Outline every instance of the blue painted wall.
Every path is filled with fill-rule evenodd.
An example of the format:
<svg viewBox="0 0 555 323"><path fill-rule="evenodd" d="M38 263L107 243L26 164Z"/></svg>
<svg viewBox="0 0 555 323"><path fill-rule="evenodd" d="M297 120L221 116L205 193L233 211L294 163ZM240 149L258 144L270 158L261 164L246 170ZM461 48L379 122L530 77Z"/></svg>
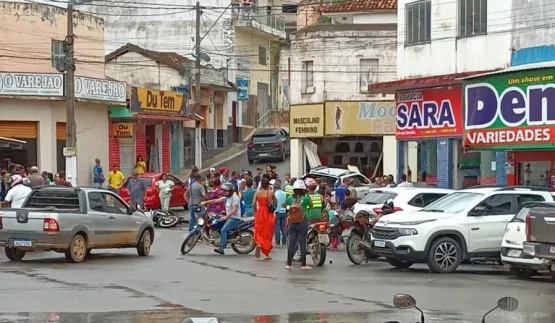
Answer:
<svg viewBox="0 0 555 323"><path fill-rule="evenodd" d="M397 140L397 170L396 181L399 182L400 178L404 171L404 156L405 152L403 148L404 146L403 141ZM416 174L412 175L416 177Z"/></svg>
<svg viewBox="0 0 555 323"><path fill-rule="evenodd" d="M452 139L438 139L437 142L437 186L439 188L452 188L453 184L453 146Z"/></svg>
<svg viewBox="0 0 555 323"><path fill-rule="evenodd" d="M538 46L534 47L524 48L514 51L512 54L511 61L511 66L519 66L529 64L539 63L544 62L555 61L555 46Z"/></svg>

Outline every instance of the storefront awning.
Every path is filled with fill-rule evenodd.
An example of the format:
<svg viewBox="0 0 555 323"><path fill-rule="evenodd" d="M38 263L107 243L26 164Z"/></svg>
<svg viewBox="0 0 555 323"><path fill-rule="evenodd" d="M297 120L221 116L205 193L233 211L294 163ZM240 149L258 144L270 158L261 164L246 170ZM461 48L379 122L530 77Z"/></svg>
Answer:
<svg viewBox="0 0 555 323"><path fill-rule="evenodd" d="M407 90L429 88L461 84L464 78L474 75L487 73L493 71L472 71L474 72L469 72L450 74L407 79L394 81L377 83L368 85L368 93L375 93L394 94L395 92Z"/></svg>
<svg viewBox="0 0 555 323"><path fill-rule="evenodd" d="M15 149L19 150L23 149L23 144L26 144L26 141L24 141L16 139L8 138L4 137L0 137L0 148L4 148Z"/></svg>

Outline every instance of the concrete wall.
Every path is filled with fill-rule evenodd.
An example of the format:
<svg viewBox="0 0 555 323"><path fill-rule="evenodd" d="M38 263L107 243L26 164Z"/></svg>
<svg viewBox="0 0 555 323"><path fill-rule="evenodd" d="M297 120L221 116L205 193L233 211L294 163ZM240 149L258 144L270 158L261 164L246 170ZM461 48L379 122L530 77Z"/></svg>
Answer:
<svg viewBox="0 0 555 323"><path fill-rule="evenodd" d="M195 30L195 10L191 10L195 5L196 1L167 0L146 0L139 2L148 8L142 9L133 8L138 6L135 0L120 0L117 6L102 6L103 2L96 5L82 6L83 10L95 13L106 20L106 54L130 42L147 49L158 51L174 51L189 57L193 51ZM202 48L207 51L218 52L224 52L232 46L227 42L226 26L229 22L231 10L224 12L223 19L219 20L202 43ZM202 29L203 36L212 24L218 17L223 9L204 10ZM203 0L200 5L204 6L224 8L229 5L230 0ZM218 68L225 64L225 58L220 55L211 55L211 64ZM172 9L156 9L156 7L170 8ZM129 7L124 6L129 2Z"/></svg>
<svg viewBox="0 0 555 323"><path fill-rule="evenodd" d="M0 120L39 121L39 128L37 148L38 166L41 170L49 171L54 173L60 170L57 164L56 155L56 122L65 122L65 101L34 100L16 99L0 99ZM100 158L106 171L108 170L108 136L109 132L107 106L102 104L97 104L81 102L76 103L76 122L77 144L78 185L92 185L92 170L95 158Z"/></svg>
<svg viewBox="0 0 555 323"><path fill-rule="evenodd" d="M51 40L64 41L66 33L67 20L66 9L43 4L12 2L0 2L0 43L4 44L0 48L0 71L9 72L58 73L51 63ZM74 32L77 37L75 41L76 75L97 78L104 78L104 23L102 19L85 14L75 13L74 18Z"/></svg>
<svg viewBox="0 0 555 323"><path fill-rule="evenodd" d="M237 29L235 31L235 55L245 55L245 58L249 57L250 67L250 83L249 94L253 95L257 95L257 82L265 83L270 85L270 53L271 47L269 39ZM258 54L259 46L265 47L267 55L266 65L259 64L259 59Z"/></svg>
<svg viewBox="0 0 555 323"><path fill-rule="evenodd" d="M395 31L383 31L361 30L366 25L352 25L355 30L346 29L314 31L296 34L292 40L289 57L284 50L281 56L280 65L282 76L287 75L288 63L288 57L291 58L291 79L290 94L291 104L311 103L329 100L345 100L360 101L372 99L392 100L394 97L384 97L362 93L359 84L360 76L359 71L361 59L370 58L377 58L379 61L378 82L392 81L396 79L396 62L397 52ZM302 94L302 61L313 61L314 67L314 80L315 94Z"/></svg>
<svg viewBox="0 0 555 323"><path fill-rule="evenodd" d="M398 0L398 46L397 69L398 78L402 79L433 75L439 75L463 72L490 70L509 67L511 57L511 17L513 13L513 1L501 0L488 0L488 34L474 37L458 38L458 1L448 0L432 0L431 37L432 41L428 44L409 46L405 46L405 5L415 0ZM528 0L519 0L528 4Z"/></svg>

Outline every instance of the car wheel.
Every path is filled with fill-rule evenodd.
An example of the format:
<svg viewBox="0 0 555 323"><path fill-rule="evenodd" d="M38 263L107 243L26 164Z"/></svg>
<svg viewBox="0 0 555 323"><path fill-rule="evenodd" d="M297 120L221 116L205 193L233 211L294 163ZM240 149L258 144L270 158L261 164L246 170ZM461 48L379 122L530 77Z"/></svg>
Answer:
<svg viewBox="0 0 555 323"><path fill-rule="evenodd" d="M427 265L433 272L440 273L450 273L455 271L461 263L462 255L462 249L458 242L449 237L440 237L433 242L428 253Z"/></svg>
<svg viewBox="0 0 555 323"><path fill-rule="evenodd" d="M27 252L14 248L6 247L5 250L5 254L7 258L11 261L21 261L24 257L26 253Z"/></svg>
<svg viewBox="0 0 555 323"><path fill-rule="evenodd" d="M152 243L152 235L150 230L149 229L145 229L142 234L138 244L137 245L137 251L138 255L142 257L147 256L149 255Z"/></svg>
<svg viewBox="0 0 555 323"><path fill-rule="evenodd" d="M68 250L65 251L65 258L67 262L76 263L81 263L86 259L87 255L87 245L85 237L81 234L76 234L72 239Z"/></svg>
<svg viewBox="0 0 555 323"><path fill-rule="evenodd" d="M509 266L509 270L514 274L520 279L529 279L533 276L537 274L537 270L532 269L530 268L526 268L514 266Z"/></svg>
<svg viewBox="0 0 555 323"><path fill-rule="evenodd" d="M409 261L405 261L394 258L388 258L386 259L389 264L398 269L406 269L411 267L414 263L415 262Z"/></svg>

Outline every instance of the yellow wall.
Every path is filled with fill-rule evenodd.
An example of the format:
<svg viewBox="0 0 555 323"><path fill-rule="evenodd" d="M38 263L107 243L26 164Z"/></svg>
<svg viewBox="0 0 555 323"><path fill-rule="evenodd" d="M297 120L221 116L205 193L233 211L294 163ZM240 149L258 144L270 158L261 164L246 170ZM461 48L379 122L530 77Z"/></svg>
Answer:
<svg viewBox="0 0 555 323"><path fill-rule="evenodd" d="M5 46L0 46L0 71L9 72L60 73L51 64L51 39L63 41L66 34L66 9L48 5L30 3L0 2L0 42ZM74 16L74 32L77 37L75 41L76 75L97 78L104 78L104 21L100 18L76 12Z"/></svg>
<svg viewBox="0 0 555 323"><path fill-rule="evenodd" d="M235 28L235 54L243 54L250 58L251 65L249 94L253 95L257 95L257 83L260 82L270 85L270 39L258 36L251 33L248 33L240 28ZM258 56L259 46L265 47L267 56L266 59L267 65L262 65L259 64Z"/></svg>

